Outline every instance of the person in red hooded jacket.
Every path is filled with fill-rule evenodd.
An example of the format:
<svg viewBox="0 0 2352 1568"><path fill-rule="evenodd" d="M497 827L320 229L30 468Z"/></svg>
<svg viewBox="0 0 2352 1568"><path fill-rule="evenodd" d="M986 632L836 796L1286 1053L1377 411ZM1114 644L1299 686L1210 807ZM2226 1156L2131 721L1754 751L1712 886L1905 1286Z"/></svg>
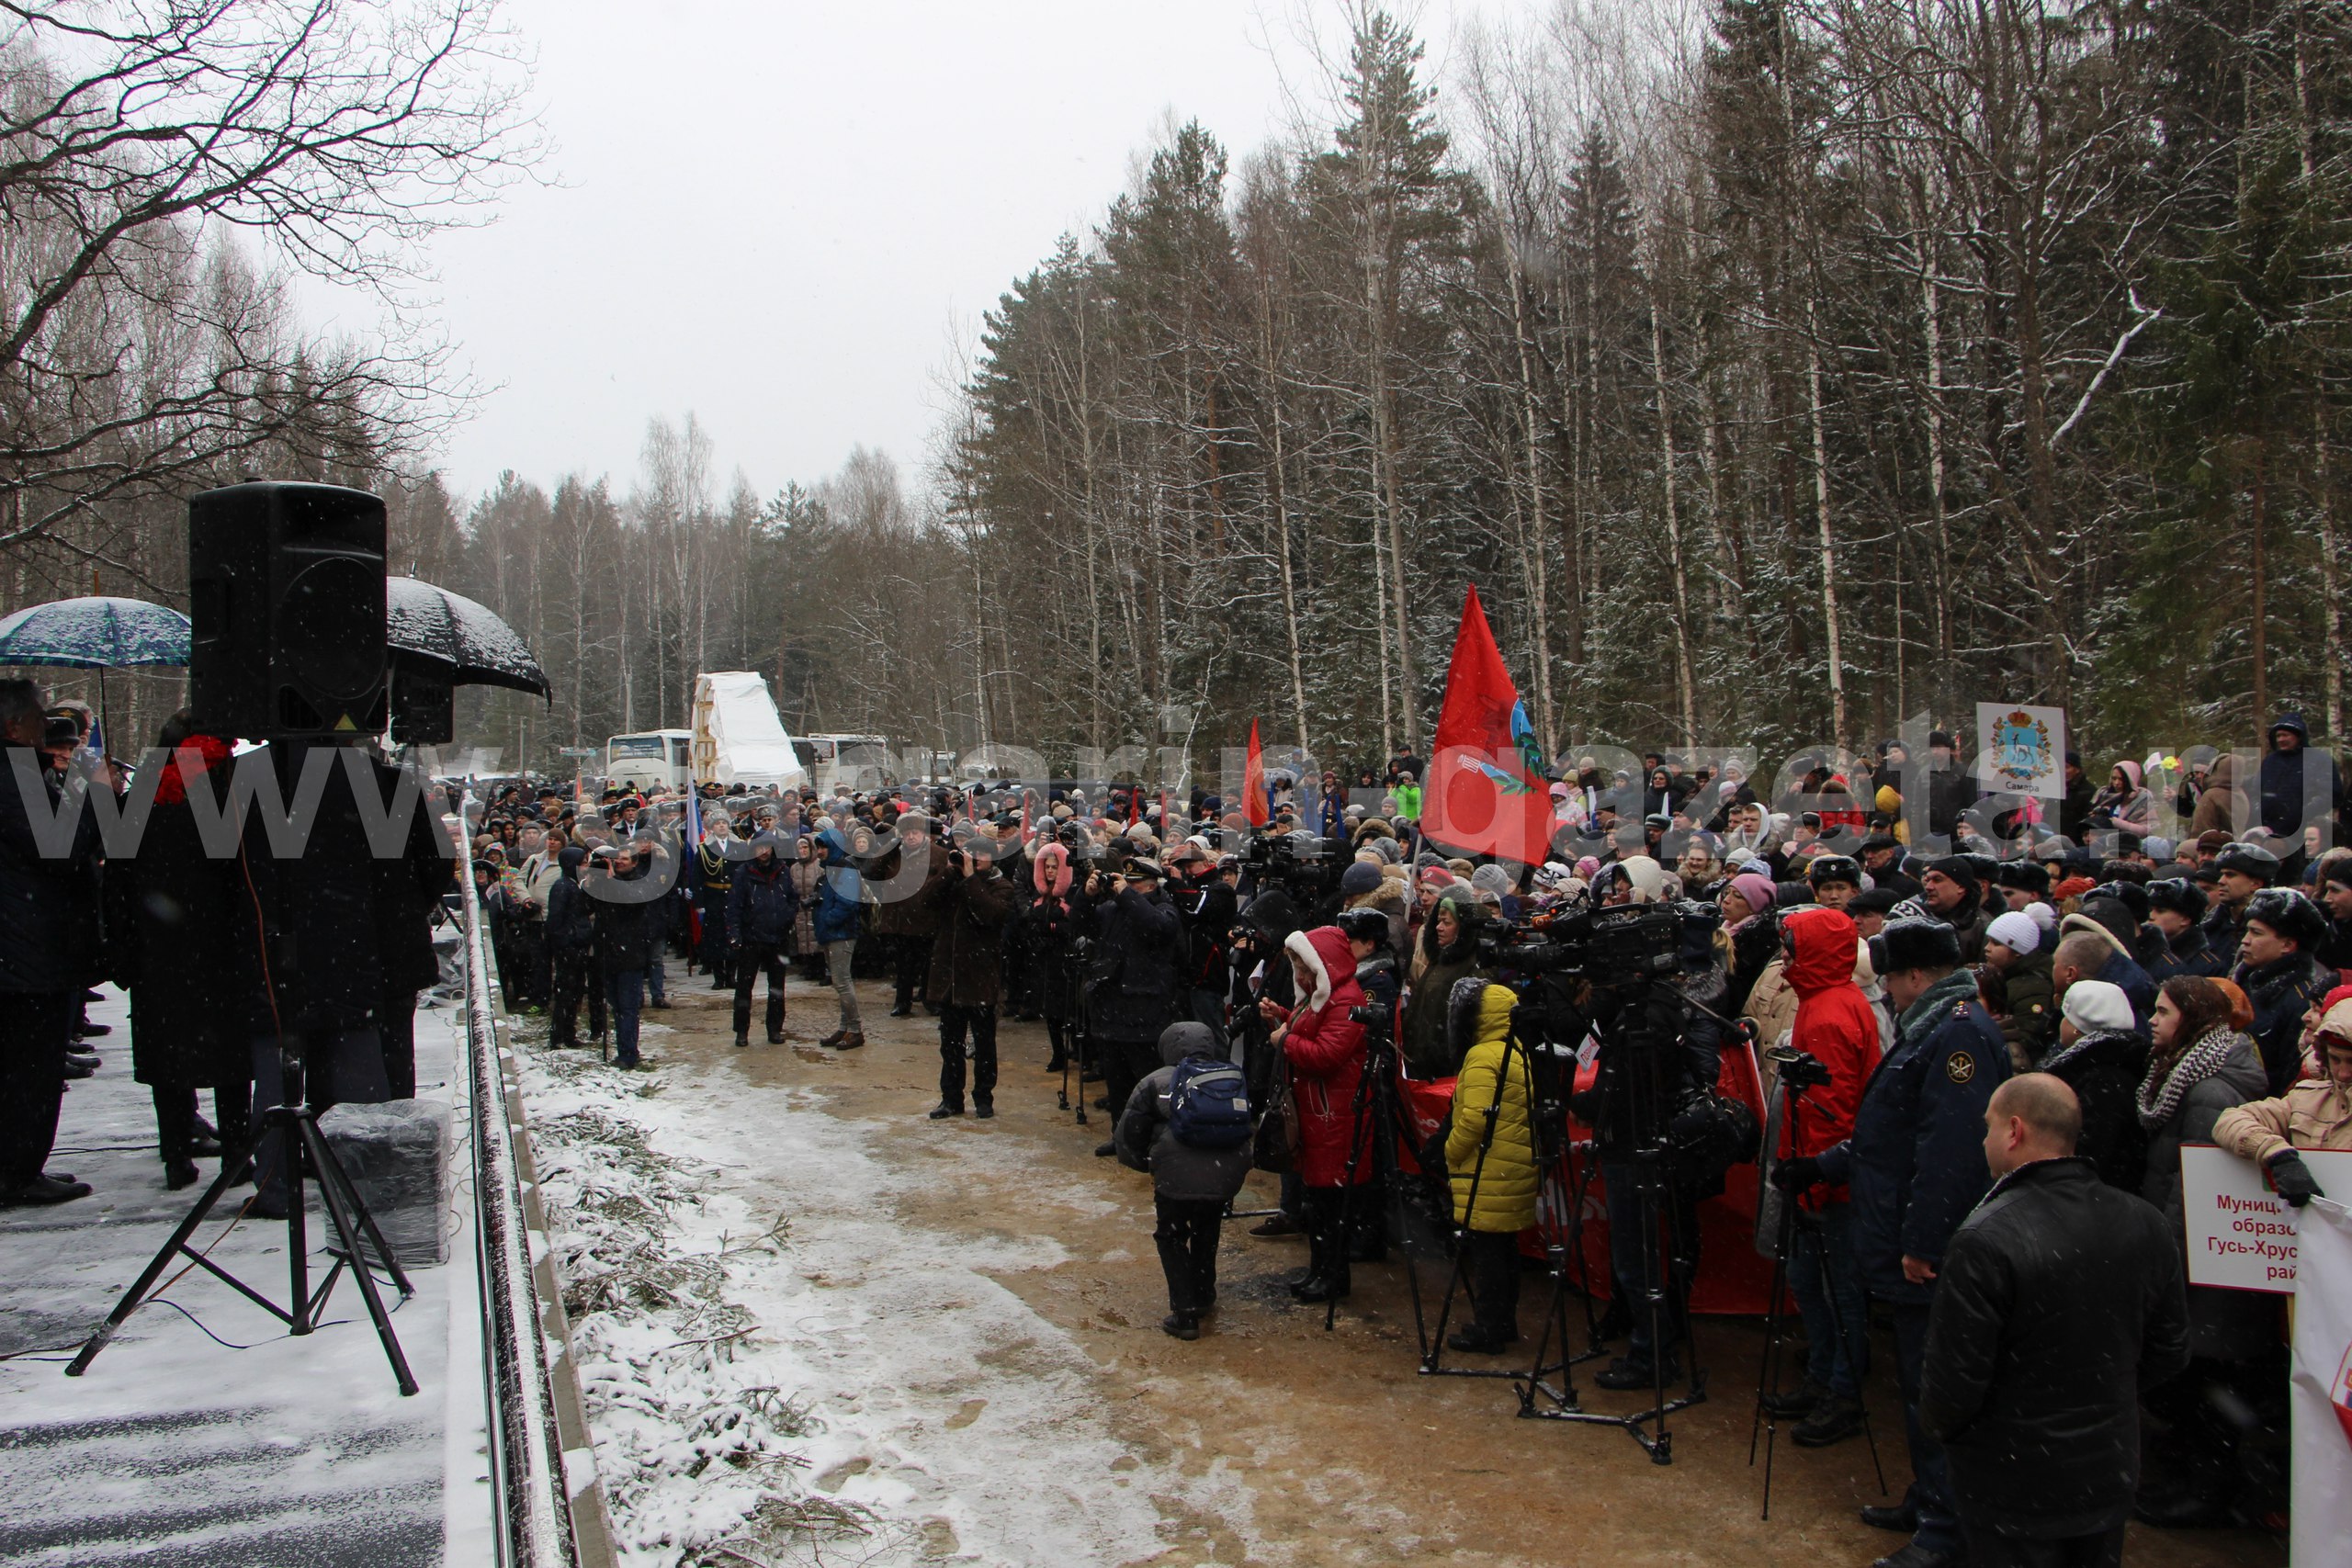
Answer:
<svg viewBox="0 0 2352 1568"><path fill-rule="evenodd" d="M1284 942L1300 1000L1295 1010L1263 999L1260 1010L1273 1026L1271 1041L1283 1051L1300 1118L1302 1145L1295 1169L1303 1187L1311 1258L1307 1273L1289 1289L1302 1302L1323 1302L1348 1295L1351 1284L1348 1239L1343 1225L1345 1185L1368 1183L1374 1176L1368 1125L1358 1126L1356 1101L1366 1055L1366 1029L1350 1015L1367 999L1354 977L1355 961L1344 932L1333 925L1292 933Z"/></svg>
<svg viewBox="0 0 2352 1568"><path fill-rule="evenodd" d="M1792 1100L1782 1120L1777 1156L1781 1169L1804 1172L1807 1162L1849 1137L1863 1090L1880 1058L1880 1033L1872 1007L1854 980L1859 938L1851 918L1839 910L1817 907L1792 911L1782 922L1790 981L1799 998L1789 1045L1815 1058L1828 1073L1828 1082ZM1825 1183L1792 1190L1800 1208L1788 1275L1806 1328L1808 1371L1800 1390L1770 1400L1775 1415L1804 1416L1792 1437L1803 1447L1828 1446L1863 1429L1860 1386L1868 1370L1868 1308L1850 1249L1847 1188Z"/></svg>

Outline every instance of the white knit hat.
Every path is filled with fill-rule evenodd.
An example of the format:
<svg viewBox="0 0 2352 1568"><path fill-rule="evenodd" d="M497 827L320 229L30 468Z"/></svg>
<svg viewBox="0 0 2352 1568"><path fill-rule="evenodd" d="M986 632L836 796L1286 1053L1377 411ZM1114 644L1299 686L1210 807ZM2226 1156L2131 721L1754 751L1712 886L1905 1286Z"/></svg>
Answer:
<svg viewBox="0 0 2352 1568"><path fill-rule="evenodd" d="M2022 955L2033 953L2041 943L2041 928L2031 917L2019 911L2008 911L1996 918L1986 928L1986 940L2004 944Z"/></svg>

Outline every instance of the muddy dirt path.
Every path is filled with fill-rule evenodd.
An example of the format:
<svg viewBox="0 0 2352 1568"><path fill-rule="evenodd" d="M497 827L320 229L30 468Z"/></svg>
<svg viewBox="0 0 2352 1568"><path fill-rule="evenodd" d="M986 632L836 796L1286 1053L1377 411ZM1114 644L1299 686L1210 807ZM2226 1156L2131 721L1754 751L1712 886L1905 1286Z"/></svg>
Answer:
<svg viewBox="0 0 2352 1568"><path fill-rule="evenodd" d="M873 1245L1015 1259L986 1274L1015 1297L1029 1323L974 1351L947 1335L958 1299L904 1302L901 1331L942 1334L943 1363L887 1392L932 1432L985 1438L987 1402L966 1386L983 1364L999 1402L1031 1376L1088 1409L1086 1441L1072 1428L1072 1471L1057 1482L1078 1498L1102 1497L1103 1562L1351 1563L1439 1560L1464 1564L1645 1563L1794 1568L1867 1563L1901 1541L1859 1524L1856 1507L1882 1498L1860 1438L1819 1452L1798 1450L1781 1434L1770 1521L1758 1519L1761 1472L1747 1461L1761 1325L1711 1317L1699 1324L1713 1397L1673 1420L1675 1463L1661 1468L1620 1430L1521 1419L1508 1382L1421 1376L1402 1263L1360 1267L1333 1333L1283 1289L1306 1260L1303 1242L1254 1238L1229 1224L1220 1257L1220 1307L1200 1341L1182 1344L1159 1332L1165 1297L1152 1242L1149 1180L1091 1151L1109 1133L1102 1111L1082 1129L1058 1110L1041 1026L1003 1024L996 1120L931 1122L938 1060L934 1021L888 1019L886 989L861 985L868 1045L846 1055L815 1047L835 1021L831 991L793 982L787 1044L733 1049L725 1001L702 977L676 976L645 1051L666 1080L667 1115L707 1118L709 1157L730 1190L804 1214L839 1205L875 1224ZM2283 1550L2250 1533L2147 1531L2134 1526L2128 1560L2157 1568L2284 1562ZM809 1142L790 1119L813 1111L839 1124L889 1178L829 1190L825 1173L788 1152ZM1889 1486L1899 1494L1907 1472L1884 1348L1873 1378L1873 1419ZM1628 1411L1642 1402L1589 1388L1594 1361L1577 1369L1587 1408ZM1521 1325L1532 1328L1548 1293L1533 1274L1522 1289ZM1255 1177L1245 1206L1270 1201L1272 1179ZM831 1280L802 1265L801 1277L820 1301Z"/></svg>

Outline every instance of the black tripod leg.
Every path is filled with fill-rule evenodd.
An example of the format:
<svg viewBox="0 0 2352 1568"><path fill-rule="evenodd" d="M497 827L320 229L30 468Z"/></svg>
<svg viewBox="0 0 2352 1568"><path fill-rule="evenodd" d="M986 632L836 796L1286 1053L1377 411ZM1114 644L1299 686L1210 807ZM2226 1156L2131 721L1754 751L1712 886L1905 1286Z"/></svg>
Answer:
<svg viewBox="0 0 2352 1568"><path fill-rule="evenodd" d="M1351 1126L1351 1155L1344 1169L1342 1193L1339 1207L1338 1237L1341 1261L1346 1262L1353 1246L1355 1176L1366 1145L1370 1142L1367 1118L1370 1106L1374 1063L1368 1058L1360 1078ZM1334 1331L1338 1299L1336 1292L1327 1299L1325 1332Z"/></svg>
<svg viewBox="0 0 2352 1568"><path fill-rule="evenodd" d="M305 1116L298 1121L302 1142L311 1154L320 1176L320 1191L333 1225L338 1232L370 1317L395 1375L397 1386L403 1396L413 1396L420 1388L403 1355L360 1245L360 1233L336 1180L343 1175L313 1122ZM383 1245L363 1203L356 1207L369 1236L380 1249ZM386 1249L379 1253L407 1293L406 1282Z"/></svg>
<svg viewBox="0 0 2352 1568"><path fill-rule="evenodd" d="M230 1187L245 1162L247 1156L224 1160L220 1174L99 1327L94 1331L66 1369L66 1376L81 1377L94 1359L142 1303L148 1291L176 1257Z"/></svg>
<svg viewBox="0 0 2352 1568"><path fill-rule="evenodd" d="M294 1315L288 1333L297 1336L308 1335L314 1326L309 1284L307 1227L304 1193L306 1145L300 1117L280 1106L269 1113L273 1119L285 1115L280 1123L283 1136L282 1152L287 1172L288 1240L289 1280L289 1301Z"/></svg>

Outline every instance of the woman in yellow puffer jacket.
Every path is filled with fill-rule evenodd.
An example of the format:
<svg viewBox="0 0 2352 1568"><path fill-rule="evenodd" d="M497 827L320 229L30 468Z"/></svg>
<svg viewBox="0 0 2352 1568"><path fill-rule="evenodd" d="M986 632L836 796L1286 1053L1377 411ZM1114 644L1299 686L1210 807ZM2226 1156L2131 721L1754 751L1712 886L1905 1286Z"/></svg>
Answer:
<svg viewBox="0 0 2352 1568"><path fill-rule="evenodd" d="M1476 1315L1473 1323L1447 1338L1451 1348L1465 1353L1499 1354L1517 1339L1518 1233L1534 1224L1539 1179L1531 1125L1531 1080L1524 1049L1509 1049L1510 1071L1504 1071L1510 1012L1518 998L1507 986L1473 977L1458 980L1448 1000L1448 1029L1460 1061L1446 1153L1457 1222L1465 1226L1463 1242Z"/></svg>

